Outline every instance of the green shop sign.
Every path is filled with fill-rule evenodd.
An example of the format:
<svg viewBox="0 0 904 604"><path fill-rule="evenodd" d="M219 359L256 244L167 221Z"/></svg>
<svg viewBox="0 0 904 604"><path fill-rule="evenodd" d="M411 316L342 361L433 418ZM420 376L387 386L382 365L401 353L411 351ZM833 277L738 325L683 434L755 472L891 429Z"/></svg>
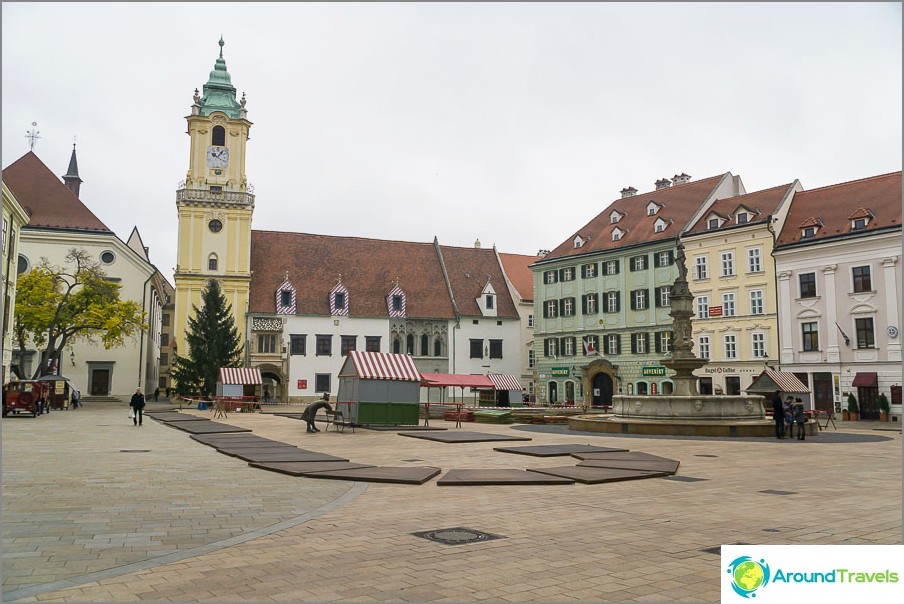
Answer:
<svg viewBox="0 0 904 604"><path fill-rule="evenodd" d="M666 367L662 366L647 366L642 368L642 376L666 376Z"/></svg>
<svg viewBox="0 0 904 604"><path fill-rule="evenodd" d="M566 377L570 376L570 369L567 367L553 367L551 370L551 375L554 377Z"/></svg>

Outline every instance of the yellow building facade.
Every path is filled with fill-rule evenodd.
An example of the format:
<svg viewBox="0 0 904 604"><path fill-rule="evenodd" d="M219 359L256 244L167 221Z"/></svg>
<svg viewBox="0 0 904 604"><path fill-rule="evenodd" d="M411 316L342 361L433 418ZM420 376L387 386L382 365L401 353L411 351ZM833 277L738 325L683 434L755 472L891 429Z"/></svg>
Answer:
<svg viewBox="0 0 904 604"><path fill-rule="evenodd" d="M795 192L802 188L796 182L716 202L682 238L686 249L689 287L694 295L693 341L695 355L711 360L707 365L695 371L702 394L741 394L764 369L778 367L779 345L776 273L772 254L776 234L781 227Z"/></svg>
<svg viewBox="0 0 904 604"><path fill-rule="evenodd" d="M21 228L29 222L29 217L7 185L2 182L2 233L0 237L2 272L3 277L0 281L0 317L2 317L2 359L0 359L0 386L10 380L11 353L13 346L13 330L18 270L19 241Z"/></svg>
<svg viewBox="0 0 904 604"><path fill-rule="evenodd" d="M250 261L251 233L254 198L245 173L246 150L251 123L247 118L244 95L238 100L223 58L224 40L220 39L220 55L201 94L196 88L190 114L186 118L190 143L189 164L184 184L177 192L178 228L178 248L175 275L175 313L173 331L173 347L176 353L186 350L184 336L189 318L193 315L193 307L201 305L201 294L209 280L216 279L233 311L237 329L243 342L251 276Z"/></svg>

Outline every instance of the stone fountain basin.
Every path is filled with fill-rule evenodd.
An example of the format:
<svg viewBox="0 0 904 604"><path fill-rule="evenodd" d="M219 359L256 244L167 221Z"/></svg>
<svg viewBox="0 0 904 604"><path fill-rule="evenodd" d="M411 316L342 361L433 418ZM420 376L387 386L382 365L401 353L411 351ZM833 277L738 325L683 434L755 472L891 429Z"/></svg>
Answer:
<svg viewBox="0 0 904 604"><path fill-rule="evenodd" d="M763 397L756 395L656 395L654 396L614 396L612 411L616 418L633 419L666 420L714 421L765 420Z"/></svg>

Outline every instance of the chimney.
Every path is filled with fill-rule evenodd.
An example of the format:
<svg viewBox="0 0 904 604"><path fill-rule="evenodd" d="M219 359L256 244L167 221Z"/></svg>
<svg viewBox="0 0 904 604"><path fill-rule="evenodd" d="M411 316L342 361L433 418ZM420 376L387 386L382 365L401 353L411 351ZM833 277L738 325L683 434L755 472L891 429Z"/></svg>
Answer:
<svg viewBox="0 0 904 604"><path fill-rule="evenodd" d="M76 197L79 197L80 185L83 181L79 177L77 164L76 151L76 146L73 142L73 148L67 173L62 177L65 184Z"/></svg>
<svg viewBox="0 0 904 604"><path fill-rule="evenodd" d="M681 173L683 174L673 176L672 181L674 185L682 184L686 183L690 181L691 177L685 173Z"/></svg>
<svg viewBox="0 0 904 604"><path fill-rule="evenodd" d="M663 178L655 182L655 190L661 190L670 187L672 183L669 179Z"/></svg>
<svg viewBox="0 0 904 604"><path fill-rule="evenodd" d="M637 191L638 190L633 187L628 187L621 190L621 197L622 199L636 195Z"/></svg>
<svg viewBox="0 0 904 604"><path fill-rule="evenodd" d="M540 249L537 254L537 256L542 257L544 257L550 253L550 250L546 249Z"/></svg>

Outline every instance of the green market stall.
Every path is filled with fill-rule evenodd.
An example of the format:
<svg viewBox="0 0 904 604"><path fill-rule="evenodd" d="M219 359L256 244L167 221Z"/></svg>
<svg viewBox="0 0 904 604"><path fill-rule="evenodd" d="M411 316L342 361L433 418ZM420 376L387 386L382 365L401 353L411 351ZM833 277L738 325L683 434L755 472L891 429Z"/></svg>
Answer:
<svg viewBox="0 0 904 604"><path fill-rule="evenodd" d="M419 419L421 375L410 355L376 352L350 351L339 372L339 387L336 408L342 412L348 422L357 425L418 425Z"/></svg>

